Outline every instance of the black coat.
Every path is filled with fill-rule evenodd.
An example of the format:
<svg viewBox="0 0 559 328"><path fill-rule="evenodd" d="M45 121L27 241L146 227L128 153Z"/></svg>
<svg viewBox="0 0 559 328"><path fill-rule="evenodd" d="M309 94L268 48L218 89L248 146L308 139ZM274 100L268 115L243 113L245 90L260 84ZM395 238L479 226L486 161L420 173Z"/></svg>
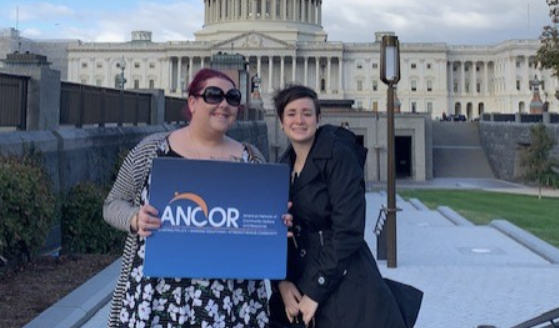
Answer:
<svg viewBox="0 0 559 328"><path fill-rule="evenodd" d="M403 328L404 324L394 298L382 278L369 248L364 239L365 219L366 211L364 173L363 168L366 150L353 142L343 141L356 136L343 128L327 125L318 129L315 140L300 175L294 181L290 190L290 199L293 204L291 209L294 219L295 242L289 242L288 275L287 280L294 282L301 292L320 304L315 317L317 328L367 328L378 327ZM292 169L295 158L294 151L290 147L282 157L281 162L287 163Z"/></svg>

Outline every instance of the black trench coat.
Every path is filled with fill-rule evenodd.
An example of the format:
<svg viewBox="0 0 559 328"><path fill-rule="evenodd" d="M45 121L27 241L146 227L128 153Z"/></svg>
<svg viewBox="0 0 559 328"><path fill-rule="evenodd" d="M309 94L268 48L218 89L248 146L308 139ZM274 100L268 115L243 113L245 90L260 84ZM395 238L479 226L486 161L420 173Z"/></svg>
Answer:
<svg viewBox="0 0 559 328"><path fill-rule="evenodd" d="M327 125L319 128L313 145L308 156L304 167L290 188L290 200L294 203L291 209L294 219L294 241L289 241L288 260L288 280L294 282L301 292L320 304L315 315L316 328L404 328L404 324L395 299L382 278L369 248L364 239L366 205L363 166L367 150L352 142L343 141L349 132L351 138L356 138L352 133L340 127ZM296 156L290 147L281 158L281 162L286 163L292 168ZM285 316L285 313L272 313L272 317ZM277 308L277 312L285 310Z"/></svg>

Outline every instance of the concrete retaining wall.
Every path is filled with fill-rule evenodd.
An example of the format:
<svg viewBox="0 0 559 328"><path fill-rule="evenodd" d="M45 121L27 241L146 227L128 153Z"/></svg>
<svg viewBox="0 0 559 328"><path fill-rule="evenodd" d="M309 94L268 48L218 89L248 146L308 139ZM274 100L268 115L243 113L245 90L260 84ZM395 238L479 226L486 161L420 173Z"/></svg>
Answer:
<svg viewBox="0 0 559 328"><path fill-rule="evenodd" d="M518 180L521 173L520 166L520 158L519 145L530 143L530 128L533 124L526 123L480 122L480 139L483 147L496 178L511 181ZM559 126L556 124L547 124L546 128L555 138L558 143L552 151L552 156L559 157Z"/></svg>
<svg viewBox="0 0 559 328"><path fill-rule="evenodd" d="M56 191L66 192L79 181L91 181L99 183L110 183L111 174L115 173L115 167L117 156L121 150L129 150L146 136L158 132L175 130L178 126L172 125L148 125L146 126L138 126L80 129L64 129L48 131L44 130L7 132L0 134L0 155L14 154L21 155L26 147L32 147L41 152L45 160L45 166L53 181L53 186ZM263 151L265 157L269 159L267 128L263 121L252 121L248 122L239 122L227 133L237 140L250 142Z"/></svg>

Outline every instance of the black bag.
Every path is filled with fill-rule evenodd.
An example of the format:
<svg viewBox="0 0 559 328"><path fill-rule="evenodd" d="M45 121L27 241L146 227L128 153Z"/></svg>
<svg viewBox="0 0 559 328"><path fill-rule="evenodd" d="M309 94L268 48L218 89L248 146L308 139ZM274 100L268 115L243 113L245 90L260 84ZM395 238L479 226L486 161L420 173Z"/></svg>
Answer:
<svg viewBox="0 0 559 328"><path fill-rule="evenodd" d="M423 295L422 291L412 286L396 281L386 278L384 279L395 298L407 328L411 328L415 325L421 306Z"/></svg>

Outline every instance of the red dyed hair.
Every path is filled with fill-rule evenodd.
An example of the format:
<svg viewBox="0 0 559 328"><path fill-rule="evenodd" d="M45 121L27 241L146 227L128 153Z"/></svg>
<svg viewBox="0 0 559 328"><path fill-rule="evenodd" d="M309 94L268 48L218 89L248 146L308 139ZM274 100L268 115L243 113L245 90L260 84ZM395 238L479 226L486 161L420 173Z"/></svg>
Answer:
<svg viewBox="0 0 559 328"><path fill-rule="evenodd" d="M187 90L189 95L197 95L202 93L206 85L206 81L212 78L218 78L223 79L228 81L236 88L236 84L228 75L221 71L213 69L207 68L203 68L198 71L189 85ZM191 113L187 103L184 108L185 116L190 120Z"/></svg>

